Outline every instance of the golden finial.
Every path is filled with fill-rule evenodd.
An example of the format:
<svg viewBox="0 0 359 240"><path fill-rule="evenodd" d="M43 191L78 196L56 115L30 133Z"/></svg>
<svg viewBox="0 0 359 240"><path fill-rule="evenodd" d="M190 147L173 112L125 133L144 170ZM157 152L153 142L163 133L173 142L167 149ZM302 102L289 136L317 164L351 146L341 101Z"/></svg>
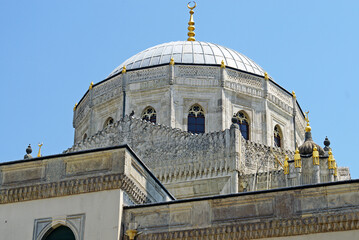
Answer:
<svg viewBox="0 0 359 240"><path fill-rule="evenodd" d="M284 167L283 166L284 172L285 175L289 174L289 166L288 162L289 158L286 154L285 156Z"/></svg>
<svg viewBox="0 0 359 240"><path fill-rule="evenodd" d="M89 88L90 91L93 87L93 82L91 82Z"/></svg>
<svg viewBox="0 0 359 240"><path fill-rule="evenodd" d="M123 66L122 73L126 73L126 66Z"/></svg>
<svg viewBox="0 0 359 240"><path fill-rule="evenodd" d="M295 168L300 168L301 166L301 158L298 147L297 147L295 152L294 157Z"/></svg>
<svg viewBox="0 0 359 240"><path fill-rule="evenodd" d="M269 77L267 72L265 72L264 75L265 80L269 80Z"/></svg>
<svg viewBox="0 0 359 240"><path fill-rule="evenodd" d="M337 169L337 165L335 161L334 164L334 176L337 177L338 173Z"/></svg>
<svg viewBox="0 0 359 240"><path fill-rule="evenodd" d="M332 150L329 150L328 155L329 155L328 160L328 169L335 169L335 159L332 153Z"/></svg>
<svg viewBox="0 0 359 240"><path fill-rule="evenodd" d="M306 117L305 115L305 120L307 123L306 128L305 126L305 131L308 132L312 131L311 130L311 128L309 124L309 118L308 114L309 116L309 111L305 112Z"/></svg>
<svg viewBox="0 0 359 240"><path fill-rule="evenodd" d="M221 62L221 66L219 67L224 68L226 67L223 59Z"/></svg>
<svg viewBox="0 0 359 240"><path fill-rule="evenodd" d="M170 63L169 63L172 67L175 63L173 57L170 59Z"/></svg>
<svg viewBox="0 0 359 240"><path fill-rule="evenodd" d="M292 95L294 99L295 98L296 100L296 95L294 91L292 91Z"/></svg>
<svg viewBox="0 0 359 240"><path fill-rule="evenodd" d="M314 146L313 151L313 156L312 154L313 160L313 165L319 165L319 154L318 150L316 146Z"/></svg>
<svg viewBox="0 0 359 240"><path fill-rule="evenodd" d="M75 103L75 105L73 109L73 111L75 111L77 107L78 103Z"/></svg>
<svg viewBox="0 0 359 240"><path fill-rule="evenodd" d="M37 157L41 157L41 148L43 145L43 143L39 144L38 143L39 149Z"/></svg>
<svg viewBox="0 0 359 240"><path fill-rule="evenodd" d="M195 24L193 20L193 16L194 12L193 10L196 6L196 2L194 1L187 3L187 6L190 10L190 19L188 23L189 27L188 25L188 30L189 30L188 34L187 34L189 38L188 37L187 41L195 41L194 35L195 37L195 31L194 33L195 28L194 26ZM190 3L194 3L194 6L192 7L190 7Z"/></svg>

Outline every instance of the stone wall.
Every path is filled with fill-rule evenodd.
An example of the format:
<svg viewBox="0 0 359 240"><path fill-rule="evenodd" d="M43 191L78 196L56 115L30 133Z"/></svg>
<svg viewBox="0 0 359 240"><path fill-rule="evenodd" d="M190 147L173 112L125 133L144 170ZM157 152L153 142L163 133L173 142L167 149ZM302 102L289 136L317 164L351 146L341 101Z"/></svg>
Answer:
<svg viewBox="0 0 359 240"><path fill-rule="evenodd" d="M192 195L188 193L181 193L175 197L188 197L201 195L212 195L238 192L239 183L238 180L238 173L245 174L251 174L280 169L280 166L275 159L274 154L280 159L286 154L292 158L293 152L284 150L280 148L273 148L260 144L244 140L241 136L239 130L235 127L223 131L200 134L194 134L165 126L151 123L134 118L126 117L113 124L91 137L79 142L64 152L66 153L102 147L114 146L124 144L128 144L141 159L151 170L160 181L173 192L180 187L189 187L182 184L185 183L191 183L192 188L195 183L207 179L218 179L212 184L218 184L214 187L208 185L208 191L203 191L203 184L199 185L200 190L191 189ZM224 183L219 187L218 185L221 180ZM211 192L217 186L218 190ZM278 186L277 183L272 186Z"/></svg>
<svg viewBox="0 0 359 240"><path fill-rule="evenodd" d="M148 106L154 107L157 113L157 122L164 125L187 130L187 117L189 108L196 103L202 105L206 117L205 132L219 131L229 128L232 116L240 109L250 114L250 140L273 146L272 139L274 124L279 124L283 131L284 148L294 149L294 129L293 118L296 102L292 102L292 95L271 80L267 81L262 77L253 75L230 68L223 69L218 66L187 65L175 64L158 66L130 71L112 77L94 85L81 100L74 112L75 142L81 140L85 135L90 136L102 129L105 121L110 117L117 121L123 116L123 91L126 91L126 115L135 110L135 116L140 118L143 110ZM299 114L299 110L296 116L297 131L296 138L299 145L303 141L301 124L305 121L303 115Z"/></svg>
<svg viewBox="0 0 359 240"><path fill-rule="evenodd" d="M289 188L252 193L242 193L233 195L210 197L203 199L196 199L144 206L125 207L124 212L124 223L128 228L128 223L136 223L138 226L137 230L142 233L136 239L140 240L169 239L177 240L184 239L188 240L207 239L261 239L298 236L294 239L355 239L347 237L353 232L350 236L357 236L359 228L359 181L349 181L340 183L335 183ZM319 238L312 238L314 234Z"/></svg>
<svg viewBox="0 0 359 240"><path fill-rule="evenodd" d="M169 200L171 197L163 186L159 183L133 154L128 148L122 146L112 149L102 150L98 150L82 153L44 157L10 163L0 164L0 204L7 204L17 202L51 198L102 191L107 191L119 189L124 190L131 201L137 204L147 202L160 202Z"/></svg>

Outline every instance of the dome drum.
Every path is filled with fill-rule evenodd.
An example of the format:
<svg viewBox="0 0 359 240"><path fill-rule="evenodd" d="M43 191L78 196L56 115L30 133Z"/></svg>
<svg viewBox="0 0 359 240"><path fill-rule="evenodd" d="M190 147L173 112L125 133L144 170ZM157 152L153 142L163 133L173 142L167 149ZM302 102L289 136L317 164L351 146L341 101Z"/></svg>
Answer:
<svg viewBox="0 0 359 240"><path fill-rule="evenodd" d="M84 135L90 136L101 130L104 125L104 121L110 117L117 121L123 117L123 112L128 115L134 110L134 117L139 117L146 107L151 106L155 109L157 116L156 124L161 124L187 131L187 117L190 107L194 104L199 104L204 108L205 116L205 132L221 131L230 127L232 116L237 113L237 109L249 110L250 120L249 139L265 144L272 144L271 133L266 137L265 131L273 132L270 126L270 118L263 128L263 120L266 115L273 116L272 112L281 114L283 125L288 129L283 129L285 142L283 148L294 147L293 109L300 113L299 105L292 100L292 95L270 79L266 80L262 69L263 75L231 67L222 68L220 64L182 63L175 62L172 66L169 59L168 64L149 66L136 69L126 65L126 71L115 73L103 81L92 86L79 103L74 113L75 142L82 140ZM296 138L299 143L303 142L304 117L300 114L296 115ZM265 102L269 103L265 108Z"/></svg>

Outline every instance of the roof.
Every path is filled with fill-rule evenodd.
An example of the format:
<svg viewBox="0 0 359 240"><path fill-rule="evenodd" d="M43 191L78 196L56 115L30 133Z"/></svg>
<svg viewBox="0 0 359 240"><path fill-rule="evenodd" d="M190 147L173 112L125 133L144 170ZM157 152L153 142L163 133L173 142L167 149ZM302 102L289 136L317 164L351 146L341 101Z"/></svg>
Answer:
<svg viewBox="0 0 359 240"><path fill-rule="evenodd" d="M127 70L135 69L169 63L171 58L173 57L175 63L200 64L221 64L222 59L224 61L225 65L240 70L258 75L264 76L265 71L257 64L255 62L244 55L234 50L215 44L207 42L193 41L178 41L172 42L165 43L151 47L131 57L117 67L109 76L110 77L120 72L125 65Z"/></svg>

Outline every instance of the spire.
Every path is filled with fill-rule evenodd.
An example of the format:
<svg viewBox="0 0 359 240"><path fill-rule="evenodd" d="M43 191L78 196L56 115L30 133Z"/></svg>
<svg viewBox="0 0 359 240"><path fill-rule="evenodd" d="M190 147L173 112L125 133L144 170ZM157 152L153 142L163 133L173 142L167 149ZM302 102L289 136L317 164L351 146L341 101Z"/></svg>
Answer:
<svg viewBox="0 0 359 240"><path fill-rule="evenodd" d="M305 112L306 116L305 117L305 121L307 122L307 126L305 128L305 132L311 132L311 128L309 124L309 116L308 118L309 111Z"/></svg>
<svg viewBox="0 0 359 240"><path fill-rule="evenodd" d="M194 26L195 24L193 20L193 16L194 12L193 10L196 6L196 2L194 1L187 3L187 6L190 10L190 19L188 23L189 27L188 25L188 30L189 30L188 34L187 34L189 38L188 37L187 41L195 41L195 37L194 39L195 34L194 32L195 28ZM192 7L190 7L190 3L194 3L194 6Z"/></svg>

